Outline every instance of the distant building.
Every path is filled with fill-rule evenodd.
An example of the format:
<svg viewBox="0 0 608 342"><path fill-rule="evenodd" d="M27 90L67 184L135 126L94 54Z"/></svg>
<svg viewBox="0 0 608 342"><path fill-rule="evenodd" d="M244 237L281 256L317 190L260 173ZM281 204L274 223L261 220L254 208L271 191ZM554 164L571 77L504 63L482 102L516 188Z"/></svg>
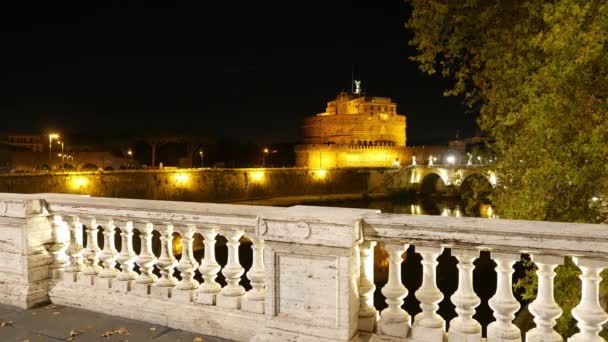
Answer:
<svg viewBox="0 0 608 342"><path fill-rule="evenodd" d="M397 106L390 98L365 96L358 93L340 92L335 100L328 102L326 111L305 119L302 128L303 144L296 146L296 165L301 167L320 168L345 167L384 167L409 162L411 158L411 153L406 147L406 117L397 113Z"/></svg>
<svg viewBox="0 0 608 342"><path fill-rule="evenodd" d="M13 146L23 147L28 149L34 152L44 152L46 144L45 136L38 134L8 134L4 136L6 144Z"/></svg>

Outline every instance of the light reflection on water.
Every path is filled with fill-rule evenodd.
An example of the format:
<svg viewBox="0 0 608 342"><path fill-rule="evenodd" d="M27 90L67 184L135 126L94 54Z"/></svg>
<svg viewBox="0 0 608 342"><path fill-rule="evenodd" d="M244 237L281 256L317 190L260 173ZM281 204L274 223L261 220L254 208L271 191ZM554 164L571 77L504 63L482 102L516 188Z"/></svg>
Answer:
<svg viewBox="0 0 608 342"><path fill-rule="evenodd" d="M420 215L432 215L458 217L472 217L497 218L491 205L486 203L478 203L468 204L458 199L454 199L437 197L437 198L428 197L405 200L385 199L368 199L328 202L321 202L307 205L315 205L337 207L375 209L381 210L384 213Z"/></svg>

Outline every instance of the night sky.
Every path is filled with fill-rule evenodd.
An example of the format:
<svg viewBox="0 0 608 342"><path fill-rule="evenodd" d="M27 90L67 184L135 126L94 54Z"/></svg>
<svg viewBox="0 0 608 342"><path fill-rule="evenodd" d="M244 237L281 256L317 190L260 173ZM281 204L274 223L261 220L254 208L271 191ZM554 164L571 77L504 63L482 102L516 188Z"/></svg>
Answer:
<svg viewBox="0 0 608 342"><path fill-rule="evenodd" d="M52 127L66 133L101 135L142 135L165 131L184 132L262 142L293 142L299 140L299 126L303 118L323 111L326 103L341 90L350 88L352 64L355 64L355 78L363 79L363 89L370 96L390 96L398 105L398 111L408 116L408 144L453 139L458 128L461 136L472 136L474 118L457 98L445 98L440 94L450 85L446 81L423 74L408 58L415 51L407 45L410 35L403 26L409 15L408 5L400 0L380 0L358 1L329 0L325 1L216 1L164 1L161 5L141 1L95 2L84 1L64 7L53 1L42 7L37 3L20 2L20 9L4 3L0 10L1 68L0 79L0 131L38 132Z"/></svg>

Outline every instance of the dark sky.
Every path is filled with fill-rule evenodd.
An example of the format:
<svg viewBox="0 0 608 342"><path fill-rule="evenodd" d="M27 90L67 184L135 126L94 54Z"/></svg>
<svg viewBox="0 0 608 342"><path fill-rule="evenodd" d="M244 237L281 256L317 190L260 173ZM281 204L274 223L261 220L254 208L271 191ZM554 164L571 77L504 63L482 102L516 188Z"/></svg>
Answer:
<svg viewBox="0 0 608 342"><path fill-rule="evenodd" d="M373 96L390 96L398 105L398 111L408 116L408 142L424 142L434 139L452 139L460 128L461 136L472 134L474 120L456 98L445 98L440 94L449 84L438 78L422 74L408 58L414 51L407 43L410 36L403 26L409 15L409 7L401 0L375 0L361 1L328 0L320 1L163 1L161 5L148 1L93 2L84 1L61 8L55 0L42 7L37 3L20 2L20 9L2 3L0 10L0 104L1 130L35 132L53 127L67 133L108 134L142 134L166 130L194 132L244 140L250 139L263 142L298 141L301 119L324 110L326 102L343 89L350 89L351 71L353 63L366 93Z"/></svg>

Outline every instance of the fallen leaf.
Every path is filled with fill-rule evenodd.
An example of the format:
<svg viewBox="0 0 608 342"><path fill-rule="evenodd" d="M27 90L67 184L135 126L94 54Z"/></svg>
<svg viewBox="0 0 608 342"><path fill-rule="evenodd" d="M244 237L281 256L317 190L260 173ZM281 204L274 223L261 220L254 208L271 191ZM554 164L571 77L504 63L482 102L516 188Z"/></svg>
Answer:
<svg viewBox="0 0 608 342"><path fill-rule="evenodd" d="M156 327L152 327L148 330L152 331L156 331Z"/></svg>
<svg viewBox="0 0 608 342"><path fill-rule="evenodd" d="M204 342L203 338L201 337L197 337L192 341L195 342Z"/></svg>
<svg viewBox="0 0 608 342"><path fill-rule="evenodd" d="M12 321L6 321L0 320L0 327L6 326L10 326L14 324L13 323Z"/></svg>
<svg viewBox="0 0 608 342"><path fill-rule="evenodd" d="M72 337L77 336L82 334L82 332L78 330L71 330L70 332L70 336Z"/></svg>
<svg viewBox="0 0 608 342"><path fill-rule="evenodd" d="M122 327L120 328L115 330L114 333L117 334L128 334L129 331L128 330L126 327Z"/></svg>
<svg viewBox="0 0 608 342"><path fill-rule="evenodd" d="M114 335L114 331L107 331L105 332L100 336L106 338L110 336Z"/></svg>

